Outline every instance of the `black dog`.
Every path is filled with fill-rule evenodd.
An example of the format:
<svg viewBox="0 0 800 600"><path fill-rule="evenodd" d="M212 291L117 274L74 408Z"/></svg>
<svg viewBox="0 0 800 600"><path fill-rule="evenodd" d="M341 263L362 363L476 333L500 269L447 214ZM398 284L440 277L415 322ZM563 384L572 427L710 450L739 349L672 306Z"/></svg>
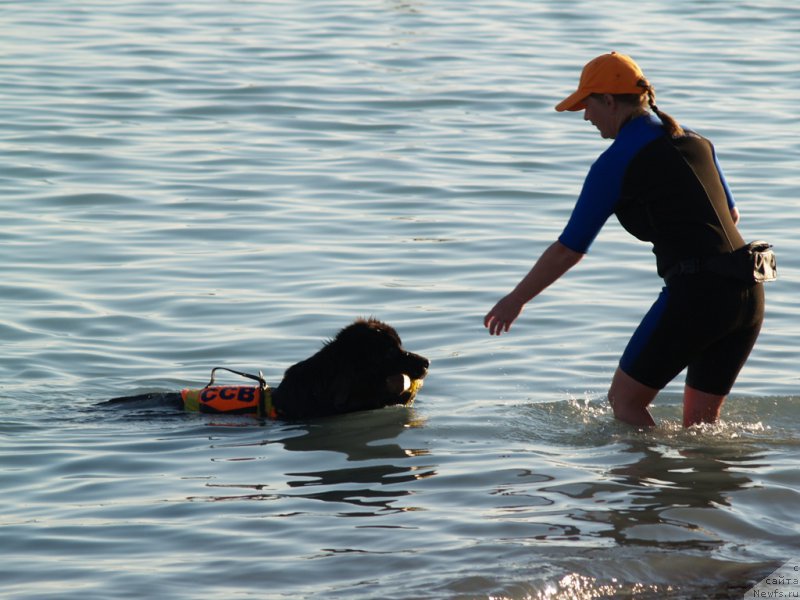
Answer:
<svg viewBox="0 0 800 600"><path fill-rule="evenodd" d="M414 398L429 367L429 359L405 350L395 329L375 318L357 320L342 330L319 351L309 358L290 367L278 387L270 389L262 382L262 390L266 396L267 408L256 411L264 416L288 420L315 418L410 403ZM123 404L145 401L198 410L197 393L191 407L184 392L154 393L110 400L105 404ZM227 392L235 402L236 390L244 390L241 395L252 401L253 388L230 388L225 392L208 386L200 391L216 400ZM249 412L244 409L218 411L200 395L199 410L206 412Z"/></svg>

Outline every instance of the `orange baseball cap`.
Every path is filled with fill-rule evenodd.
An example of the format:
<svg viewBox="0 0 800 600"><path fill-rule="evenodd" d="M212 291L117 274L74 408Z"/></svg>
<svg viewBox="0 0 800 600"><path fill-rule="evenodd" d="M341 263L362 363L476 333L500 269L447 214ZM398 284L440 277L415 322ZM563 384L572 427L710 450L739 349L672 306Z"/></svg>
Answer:
<svg viewBox="0 0 800 600"><path fill-rule="evenodd" d="M643 93L645 89L637 84L645 77L639 67L630 56L614 52L596 57L585 65L581 74L578 89L554 107L559 111L578 111L586 108L585 99L592 93L624 94Z"/></svg>

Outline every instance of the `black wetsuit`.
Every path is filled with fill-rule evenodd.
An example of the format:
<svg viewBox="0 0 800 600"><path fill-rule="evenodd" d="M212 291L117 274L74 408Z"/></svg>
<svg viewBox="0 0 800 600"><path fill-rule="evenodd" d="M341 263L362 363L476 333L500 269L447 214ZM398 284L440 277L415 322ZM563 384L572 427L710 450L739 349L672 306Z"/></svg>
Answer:
<svg viewBox="0 0 800 600"><path fill-rule="evenodd" d="M584 254L610 215L615 213L625 229L638 238L652 243L659 275L666 276L682 260L707 258L731 252L745 245L731 217L733 199L709 141L691 131L676 139L669 138L657 117L648 114L634 119L623 126L612 144L592 166L572 215L559 240L570 249ZM687 385L704 392L727 395L759 334L764 312L763 286L749 284L704 270L695 274L672 277L632 337L620 361L620 369L641 383L660 390L687 366Z"/></svg>

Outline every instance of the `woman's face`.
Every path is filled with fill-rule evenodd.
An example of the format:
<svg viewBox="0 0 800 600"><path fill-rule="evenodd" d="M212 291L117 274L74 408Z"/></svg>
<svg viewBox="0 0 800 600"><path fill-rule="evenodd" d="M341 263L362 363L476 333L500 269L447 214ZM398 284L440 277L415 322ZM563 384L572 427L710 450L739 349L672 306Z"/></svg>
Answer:
<svg viewBox="0 0 800 600"><path fill-rule="evenodd" d="M588 97L585 101L586 107L584 110L584 120L589 121L598 129L602 137L606 139L614 139L618 133L619 125L618 103L609 94L604 95L593 95Z"/></svg>

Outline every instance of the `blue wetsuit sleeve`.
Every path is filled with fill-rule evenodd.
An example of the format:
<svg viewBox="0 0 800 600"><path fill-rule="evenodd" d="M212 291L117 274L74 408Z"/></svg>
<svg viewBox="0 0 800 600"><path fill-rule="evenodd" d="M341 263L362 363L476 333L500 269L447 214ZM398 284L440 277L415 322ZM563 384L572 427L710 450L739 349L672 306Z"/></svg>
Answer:
<svg viewBox="0 0 800 600"><path fill-rule="evenodd" d="M624 176L633 157L647 144L664 135L663 127L657 117L648 115L633 120L623 127L610 147L600 155L590 169L570 218L559 239L562 244L574 251L585 254L611 214L613 214L621 193Z"/></svg>
<svg viewBox="0 0 800 600"><path fill-rule="evenodd" d="M585 254L609 217L613 212L621 187L621 177L604 167L606 155L602 155L591 168L584 182L582 190L567 224L558 239L565 246L574 251Z"/></svg>
<svg viewBox="0 0 800 600"><path fill-rule="evenodd" d="M726 195L728 205L729 209L733 209L736 205L735 200L731 191L728 185L718 160L715 152L712 146L712 151L715 164L722 186Z"/></svg>

